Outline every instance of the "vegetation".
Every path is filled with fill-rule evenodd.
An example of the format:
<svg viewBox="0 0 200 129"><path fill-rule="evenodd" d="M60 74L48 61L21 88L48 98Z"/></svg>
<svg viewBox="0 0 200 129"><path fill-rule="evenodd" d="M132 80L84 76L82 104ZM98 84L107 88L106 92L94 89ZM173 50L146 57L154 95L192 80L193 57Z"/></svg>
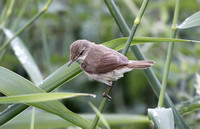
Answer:
<svg viewBox="0 0 200 129"><path fill-rule="evenodd" d="M163 128L195 129L199 128L199 109L200 69L199 65L200 49L199 29L200 21L200 12L198 12L200 3L198 0L187 1L173 0L160 1L138 0L83 0L79 1L69 0L23 1L25 0L1 0L0 5L0 90L1 95L0 100L0 124L2 129L52 128L86 128L139 129ZM152 68L144 70L134 70L125 74L123 78L117 81L109 92L113 99L108 102L106 98L102 98L103 93L107 87L105 84L90 80L84 75L76 62L67 69L67 64L69 60L69 48L71 43L79 39L86 39L94 42L98 44L103 44L122 53L132 60L142 60L147 59L156 61Z"/></svg>

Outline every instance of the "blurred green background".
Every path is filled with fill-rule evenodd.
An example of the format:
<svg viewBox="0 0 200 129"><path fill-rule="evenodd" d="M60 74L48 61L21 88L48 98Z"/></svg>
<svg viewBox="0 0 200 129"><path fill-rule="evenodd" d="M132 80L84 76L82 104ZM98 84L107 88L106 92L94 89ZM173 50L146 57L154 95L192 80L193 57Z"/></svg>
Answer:
<svg viewBox="0 0 200 129"><path fill-rule="evenodd" d="M69 61L69 47L72 42L79 39L86 39L98 43L102 43L122 36L114 20L110 14L103 0L54 0L50 6L47 12L19 36L21 38L33 56L43 74L44 78L46 77L58 68ZM113 100L108 102L104 111L106 113L147 114L147 108L156 107L158 101L151 88L142 70L135 70L125 74L125 77L116 82L111 94ZM175 45L169 78L167 92L175 104L188 99L196 94L194 86L196 82L195 74L199 73L200 55L200 47L198 44L190 43L176 43ZM155 1L150 1L141 23L135 35L139 37L169 37L170 33L174 9L175 4L175 0L167 0L163 1L159 0L153 0ZM68 100L63 100L63 103L71 110L77 113L90 113L94 111L87 105L90 99L97 107L107 86L98 82L89 80L83 73L69 82L64 84L55 91L57 91L92 93L97 95L96 99L81 97ZM20 7L26 0L19 0L14 3L14 8L8 20L4 23L7 28L15 28L15 31L19 29L43 7L46 1L31 1L27 2L26 10L19 23L15 20L22 8ZM157 63L152 67L160 81L162 78L168 43L153 43L148 44L140 45L143 53L147 58L149 60L153 60ZM141 0L114 0L130 28L132 27L134 19L142 2ZM28 76L11 49L9 48L1 58L0 65L9 69L28 79ZM180 8L179 23L183 22L188 17L199 10L200 4L200 0L182 0ZM179 30L177 38L199 40L200 28L198 27L183 30ZM0 12L2 12L6 2L6 0L0 0ZM5 42L5 40L3 33L0 33L0 46ZM130 59L134 60L135 58L131 51L127 56Z"/></svg>

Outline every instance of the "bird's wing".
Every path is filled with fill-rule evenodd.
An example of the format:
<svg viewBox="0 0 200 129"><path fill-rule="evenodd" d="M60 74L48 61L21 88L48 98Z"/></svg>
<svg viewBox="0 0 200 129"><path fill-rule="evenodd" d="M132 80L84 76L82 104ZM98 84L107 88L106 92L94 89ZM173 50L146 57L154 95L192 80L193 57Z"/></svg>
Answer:
<svg viewBox="0 0 200 129"><path fill-rule="evenodd" d="M98 63L97 68L96 66L96 71L98 71L100 73L104 73L109 72L120 67L124 66L128 64L128 61L123 61L121 57L122 56L117 55L119 54L113 53L105 53L101 58L99 62Z"/></svg>
<svg viewBox="0 0 200 129"><path fill-rule="evenodd" d="M84 61L81 66L86 72L91 73L100 74L109 72L120 67L125 66L128 64L128 59L123 55L119 53L118 52L111 49L108 50L110 51L104 51L100 52L97 50L91 54L88 54L91 56L87 56L85 60Z"/></svg>

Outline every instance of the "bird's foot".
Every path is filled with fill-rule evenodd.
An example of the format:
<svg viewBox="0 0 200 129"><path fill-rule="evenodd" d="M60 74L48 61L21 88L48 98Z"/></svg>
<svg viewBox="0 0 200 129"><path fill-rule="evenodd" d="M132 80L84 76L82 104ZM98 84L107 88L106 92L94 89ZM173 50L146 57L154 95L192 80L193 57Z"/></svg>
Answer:
<svg viewBox="0 0 200 129"><path fill-rule="evenodd" d="M103 95L103 97L106 97L110 102L112 99L112 97L108 95L108 94L104 92Z"/></svg>

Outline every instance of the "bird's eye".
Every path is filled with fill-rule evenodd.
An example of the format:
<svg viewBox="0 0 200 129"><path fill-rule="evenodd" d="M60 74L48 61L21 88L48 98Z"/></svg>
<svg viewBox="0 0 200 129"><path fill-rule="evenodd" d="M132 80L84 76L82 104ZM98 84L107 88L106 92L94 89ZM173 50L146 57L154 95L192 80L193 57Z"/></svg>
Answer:
<svg viewBox="0 0 200 129"><path fill-rule="evenodd" d="M83 53L83 51L80 52L82 53L78 54L81 56Z"/></svg>

